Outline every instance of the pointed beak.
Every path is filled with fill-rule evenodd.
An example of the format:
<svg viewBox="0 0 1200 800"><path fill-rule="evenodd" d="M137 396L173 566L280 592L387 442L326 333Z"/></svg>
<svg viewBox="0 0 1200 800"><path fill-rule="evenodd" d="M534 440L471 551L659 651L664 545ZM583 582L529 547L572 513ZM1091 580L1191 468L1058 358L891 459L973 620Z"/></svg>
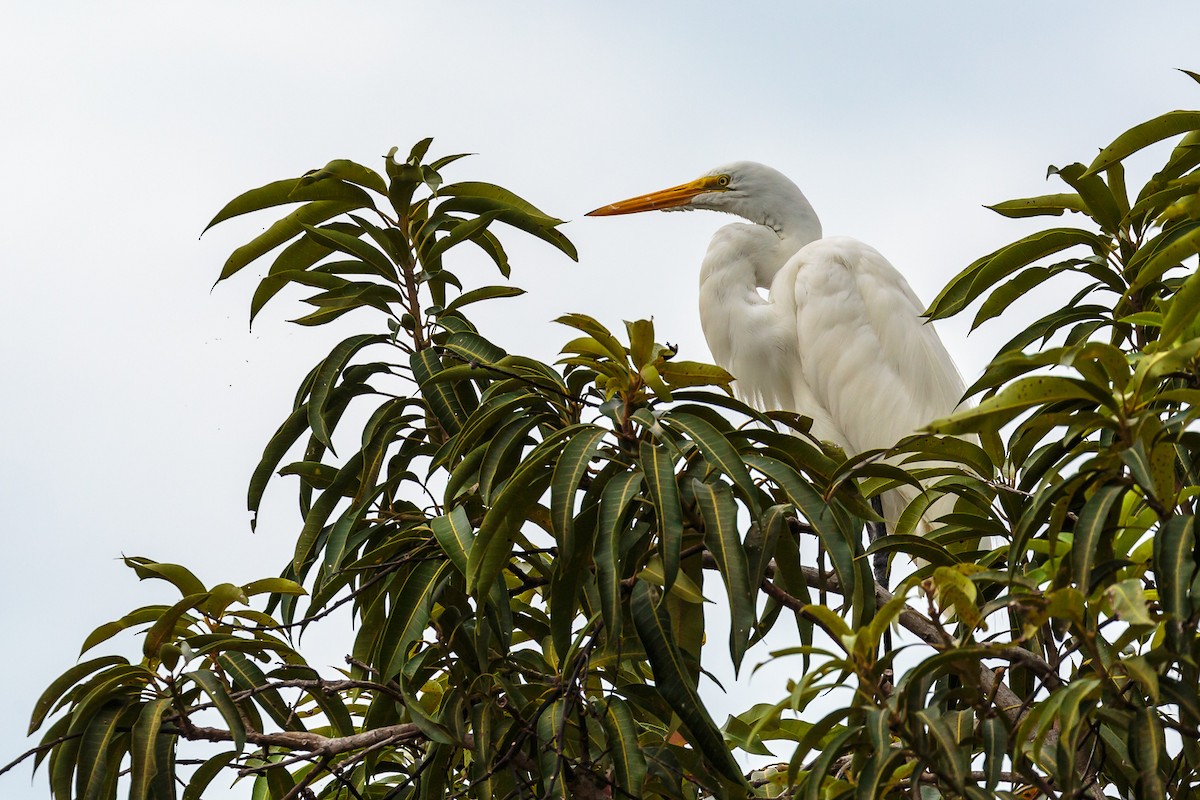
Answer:
<svg viewBox="0 0 1200 800"><path fill-rule="evenodd" d="M603 216L629 214L653 210L666 210L687 205L698 195L715 191L721 191L726 188L721 185L719 176L706 176L691 182L603 206L586 214L586 216Z"/></svg>

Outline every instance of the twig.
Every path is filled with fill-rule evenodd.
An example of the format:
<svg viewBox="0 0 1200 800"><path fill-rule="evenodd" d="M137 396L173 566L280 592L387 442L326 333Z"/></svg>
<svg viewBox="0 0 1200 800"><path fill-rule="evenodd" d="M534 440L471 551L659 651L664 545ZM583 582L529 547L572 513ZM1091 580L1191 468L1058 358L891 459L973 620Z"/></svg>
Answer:
<svg viewBox="0 0 1200 800"><path fill-rule="evenodd" d="M35 755L43 751L48 750L64 742L82 737L82 733L64 735L50 741L42 743L30 749L0 768L0 776L9 771L31 756Z"/></svg>

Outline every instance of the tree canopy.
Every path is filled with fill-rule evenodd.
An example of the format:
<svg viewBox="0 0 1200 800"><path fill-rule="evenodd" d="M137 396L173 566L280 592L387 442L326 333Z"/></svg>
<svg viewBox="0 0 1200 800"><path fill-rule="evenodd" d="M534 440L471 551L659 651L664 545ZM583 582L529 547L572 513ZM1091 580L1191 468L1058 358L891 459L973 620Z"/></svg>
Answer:
<svg viewBox="0 0 1200 800"><path fill-rule="evenodd" d="M683 358L643 319L614 331L582 312L558 318L570 333L555 364L504 351L470 321L470 305L521 294L513 284L465 286L453 269L460 245L479 247L506 279L512 269L502 241L514 228L575 259L559 221L505 188L477 181L446 182L461 155L429 159L430 139L387 155L382 173L346 159L240 194L208 226L248 213L286 214L227 258L219 281L253 265L265 270L251 300L251 319L288 285L311 289L300 325L319 326L353 311L364 329L337 344L301 381L292 410L269 438L249 483L248 506L255 515L274 476L296 481L302 521L278 573L244 585L204 583L185 566L127 557L137 578L168 581L180 594L175 604L145 606L97 628L83 644L81 658L37 698L29 731L45 730L35 752L56 800L195 800L236 780L253 799L787 796L801 798L1200 797L1200 573L1194 515L1200 480L1196 401L1200 396L1200 111L1172 111L1122 132L1090 162L1050 168L1064 191L992 206L1006 217L1057 216L1073 223L1032 233L974 262L949 282L927 311L934 320L975 309L974 326L1002 315L1025 294L1070 284L1075 293L1006 342L970 391L979 402L884 451L847 456L808 434L809 419L740 403L723 369ZM796 664L794 678L727 720L714 720L697 687L715 657L744 669L747 648L763 641ZM356 627L344 670L324 674L306 663L298 634L335 620L347 608ZM863 523L877 519L870 498L906 482L924 488L888 536L866 546ZM1146 150L1162 162L1136 193L1126 187L1125 160ZM870 556L889 554L904 575L893 592L873 579ZM953 502L930 536L916 536L917 522L940 497ZM715 603L730 617L728 641L706 638L706 616ZM121 631L137 632L141 653L99 655ZM744 774L734 753L786 760Z"/></svg>

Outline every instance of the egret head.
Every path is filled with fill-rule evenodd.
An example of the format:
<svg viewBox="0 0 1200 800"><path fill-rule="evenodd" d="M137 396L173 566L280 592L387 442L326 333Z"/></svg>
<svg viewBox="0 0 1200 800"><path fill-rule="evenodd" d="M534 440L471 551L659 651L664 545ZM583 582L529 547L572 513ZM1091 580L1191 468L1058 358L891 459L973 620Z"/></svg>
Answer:
<svg viewBox="0 0 1200 800"><path fill-rule="evenodd" d="M677 186L610 204L589 212L588 216L620 215L652 210L674 211L679 210L705 209L730 213L757 224L768 226L781 235L802 230L808 235L815 230L815 239L820 237L820 226L814 211L798 187L779 171L757 162L741 161L714 169L697 179Z"/></svg>

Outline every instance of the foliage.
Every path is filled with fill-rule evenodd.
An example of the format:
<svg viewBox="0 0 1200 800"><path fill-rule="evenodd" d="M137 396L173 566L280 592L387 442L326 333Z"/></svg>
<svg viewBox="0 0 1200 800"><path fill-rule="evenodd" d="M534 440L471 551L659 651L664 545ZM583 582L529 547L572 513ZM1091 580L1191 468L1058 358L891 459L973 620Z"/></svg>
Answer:
<svg viewBox="0 0 1200 800"><path fill-rule="evenodd" d="M1193 797L1200 793L1199 584L1193 510L1200 483L1193 402L1200 390L1200 279L1185 265L1200 249L1200 112L1172 112L1123 133L1090 164L1052 170L1072 191L995 205L1006 216L1074 213L1085 224L1034 233L968 266L931 304L931 317L955 315L979 300L978 325L1055 275L1083 276L1086 287L1007 343L974 387L982 401L884 453L851 459L808 436L804 417L752 409L730 395L731 377L714 366L681 360L645 320L628 323L621 337L584 313L558 319L575 332L555 366L506 352L468 321L467 305L521 293L508 285L466 288L447 266L451 249L469 241L509 275L499 224L533 234L574 258L559 222L500 186L441 180L455 156L425 162L427 139L401 161L389 152L384 175L347 160L240 195L211 222L293 203L297 207L227 259L221 279L276 253L252 298L251 317L289 284L317 289L300 324L319 325L361 308L387 324L344 339L310 371L251 479L248 504L256 514L271 475L296 476L303 522L282 574L245 585L205 585L185 567L127 558L139 578L168 580L181 595L173 606L146 606L95 630L84 653L131 628L142 638L141 658L93 657L66 671L37 701L30 731L48 724L40 747L55 798L162 798L194 798L237 777L255 798L622 797L920 797L1079 796ZM718 726L696 690L715 643L705 639L706 602L722 594L730 617L729 658L740 668L750 645L765 639L798 666L778 702L756 704ZM341 675L320 675L300 655L297 635L347 605L355 620L354 646ZM904 481L926 487L888 536L864 550L863 522L875 518L868 499ZM1135 199L1125 189L1123 161L1148 145L1184 135ZM867 556L876 551L922 559L894 594L874 583ZM743 775L732 752L769 755L768 742L790 749L789 763ZM218 745L198 766L175 762L180 739ZM928 538L912 534L938 497L952 507ZM884 638L896 626L908 631L889 652ZM982 534L998 538L991 552L972 549Z"/></svg>

